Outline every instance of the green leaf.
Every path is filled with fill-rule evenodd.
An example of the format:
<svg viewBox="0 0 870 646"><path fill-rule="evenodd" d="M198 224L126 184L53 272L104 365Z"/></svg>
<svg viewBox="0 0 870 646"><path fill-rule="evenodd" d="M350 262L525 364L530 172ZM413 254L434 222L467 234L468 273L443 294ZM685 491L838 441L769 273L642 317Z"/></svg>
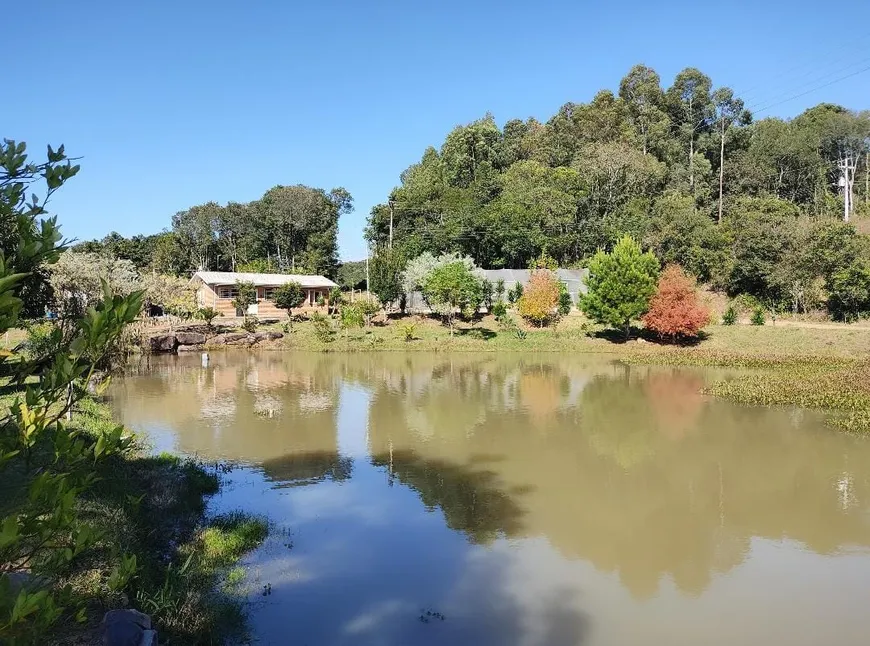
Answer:
<svg viewBox="0 0 870 646"><path fill-rule="evenodd" d="M0 528L0 548L4 548L16 541L19 535L19 530L18 519L14 516L9 516L3 520L2 530Z"/></svg>

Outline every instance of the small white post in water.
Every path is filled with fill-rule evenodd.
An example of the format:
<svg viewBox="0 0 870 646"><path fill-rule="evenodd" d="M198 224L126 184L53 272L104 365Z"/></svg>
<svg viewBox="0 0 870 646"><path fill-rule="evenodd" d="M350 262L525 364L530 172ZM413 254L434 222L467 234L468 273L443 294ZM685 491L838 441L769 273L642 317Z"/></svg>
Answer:
<svg viewBox="0 0 870 646"><path fill-rule="evenodd" d="M208 353L202 353L201 358L201 364L203 368L208 367L209 361L209 357Z"/></svg>

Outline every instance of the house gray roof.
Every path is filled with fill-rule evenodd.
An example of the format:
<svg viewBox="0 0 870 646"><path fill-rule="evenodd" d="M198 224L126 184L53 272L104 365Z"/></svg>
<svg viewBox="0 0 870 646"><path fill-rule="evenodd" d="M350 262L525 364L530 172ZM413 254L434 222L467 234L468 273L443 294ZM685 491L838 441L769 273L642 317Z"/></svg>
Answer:
<svg viewBox="0 0 870 646"><path fill-rule="evenodd" d="M588 276L588 269L568 269L558 268L555 273L558 279L566 284L573 301L577 303L578 295L587 293L586 280ZM531 271L527 269L496 269L492 270L476 270L490 281L494 283L500 280L504 281L506 290L512 289L516 283L527 284L530 278Z"/></svg>
<svg viewBox="0 0 870 646"><path fill-rule="evenodd" d="M296 282L306 288L330 288L338 286L332 280L320 275L271 274L261 273L232 272L196 271L191 280L198 279L209 285L230 285L240 282L250 282L257 286L277 286L292 282Z"/></svg>
<svg viewBox="0 0 870 646"><path fill-rule="evenodd" d="M506 292L512 289L518 282L524 286L528 283L531 273L529 269L498 269L492 270L476 269L475 272L493 283L503 279ZM588 276L588 269L560 269L555 272L558 279L565 283L574 305L578 305L579 297L587 292L586 280ZM417 311L424 312L429 310L420 292L416 291L407 295L406 305L410 311Z"/></svg>

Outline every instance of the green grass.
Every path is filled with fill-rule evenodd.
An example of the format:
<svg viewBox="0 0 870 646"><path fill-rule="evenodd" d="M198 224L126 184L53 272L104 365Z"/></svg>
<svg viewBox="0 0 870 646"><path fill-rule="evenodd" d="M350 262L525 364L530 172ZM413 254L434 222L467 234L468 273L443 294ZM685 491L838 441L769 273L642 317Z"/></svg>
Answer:
<svg viewBox="0 0 870 646"><path fill-rule="evenodd" d="M18 345L27 338L27 332L21 329L11 329L0 335L0 349L8 349L10 350Z"/></svg>
<svg viewBox="0 0 870 646"><path fill-rule="evenodd" d="M93 527L101 536L97 543L77 557L53 577L56 589L68 586L71 607L85 607L85 622L80 624L67 617L43 643L88 643L99 638L99 622L107 609L132 606L151 615L164 644L220 644L230 638L244 638L246 629L242 600L232 592L245 575L236 565L241 556L261 543L268 529L264 520L237 513L208 520L204 517L206 497L217 492L221 482L216 468L168 454L148 455L140 445L135 450L97 462L95 484L76 501L77 519ZM116 427L111 408L90 398L78 402L69 426L94 435ZM125 557L136 557L137 571L127 585L120 590L111 588L110 578ZM19 479L13 488L5 487L4 514L24 501L27 482ZM3 469L4 479L15 476L14 465ZM14 393L5 394L0 404L4 408L12 401Z"/></svg>
<svg viewBox="0 0 870 646"><path fill-rule="evenodd" d="M236 594L245 577L245 569L236 565L242 556L262 543L268 532L268 524L264 519L238 512L212 518L178 549L180 559L165 571L160 585L138 591L137 598L140 607L157 619L164 632L173 639L172 643L193 644L223 643L227 638L241 639L246 637L244 612L240 600Z"/></svg>
<svg viewBox="0 0 870 646"><path fill-rule="evenodd" d="M258 546L265 538L268 532L268 524L264 519L257 517L251 517L241 512L235 512L213 518L205 529L199 535L198 539L202 549L202 557L203 567L215 571L226 568L234 564L247 552Z"/></svg>
<svg viewBox="0 0 870 646"><path fill-rule="evenodd" d="M867 356L870 345L870 328L850 326L843 324L820 328L787 326L783 324L760 326L739 325L729 326L713 325L706 328L704 339L694 346L684 347L637 340L640 330L634 330L632 339L626 342L576 313L563 319L555 328L537 328L522 326L527 335L523 339L488 316L474 324L460 323L452 338L447 328L434 318L420 317L391 318L387 323L350 331L347 336L340 329L331 343L318 339L310 321L294 322L293 330L282 339L262 347L322 352L416 351L431 352L547 352L604 353L639 361L709 364L736 363L765 365L786 360L814 358L853 360L857 356ZM407 340L407 327L410 322L415 323L411 340ZM280 324L262 328L280 330Z"/></svg>

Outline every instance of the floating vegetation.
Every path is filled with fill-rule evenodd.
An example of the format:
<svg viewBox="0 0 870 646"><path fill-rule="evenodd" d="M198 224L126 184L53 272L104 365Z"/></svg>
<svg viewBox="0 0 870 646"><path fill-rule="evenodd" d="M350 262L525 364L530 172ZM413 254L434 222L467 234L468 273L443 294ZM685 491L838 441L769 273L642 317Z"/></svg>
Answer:
<svg viewBox="0 0 870 646"><path fill-rule="evenodd" d="M814 364L801 364L789 363L753 374L743 375L738 379L722 380L711 385L704 392L741 403L760 405L791 405L830 412L829 423L836 427L850 432L863 433L870 432L870 365L862 362L845 365L841 362L826 363L817 359Z"/></svg>

